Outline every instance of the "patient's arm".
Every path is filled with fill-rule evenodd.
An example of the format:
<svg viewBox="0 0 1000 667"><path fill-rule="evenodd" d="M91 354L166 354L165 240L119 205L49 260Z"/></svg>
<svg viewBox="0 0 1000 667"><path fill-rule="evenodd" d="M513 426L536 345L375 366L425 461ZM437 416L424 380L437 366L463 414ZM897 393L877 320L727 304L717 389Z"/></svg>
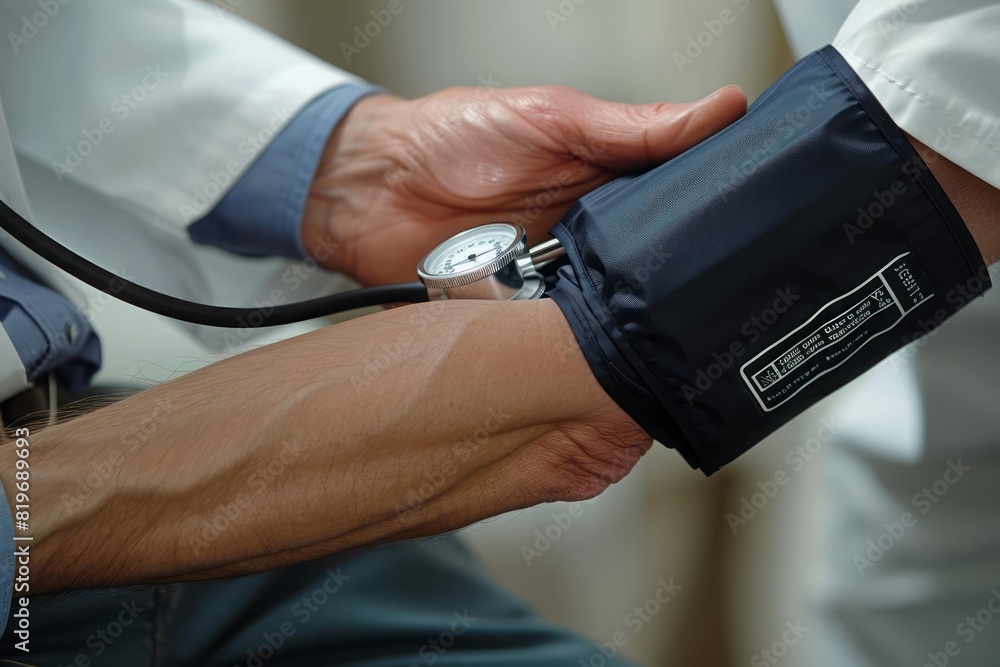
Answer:
<svg viewBox="0 0 1000 667"><path fill-rule="evenodd" d="M974 237L987 265L1000 260L1000 191L945 158L910 135L909 139L946 192Z"/></svg>
<svg viewBox="0 0 1000 667"><path fill-rule="evenodd" d="M648 437L605 395L591 374L559 309L550 300L511 303L459 302L416 305L366 317L262 348L213 365L67 423L31 433L32 592L218 576L287 563L366 544L451 530L505 511L546 501L590 497L624 475L650 444ZM999 192L915 142L965 220L989 263L1000 255L1000 238L994 213L1000 209ZM0 477L11 501L15 490L13 445L0 446Z"/></svg>
<svg viewBox="0 0 1000 667"><path fill-rule="evenodd" d="M32 557L31 592L220 576L301 560L365 544L456 529L486 517L543 502L591 497L625 474L649 446L651 440L605 395L590 372L559 309L549 300L529 302L451 302L416 305L364 317L230 358L63 424L30 434ZM0 446L0 475L9 499L13 499L15 446Z"/></svg>

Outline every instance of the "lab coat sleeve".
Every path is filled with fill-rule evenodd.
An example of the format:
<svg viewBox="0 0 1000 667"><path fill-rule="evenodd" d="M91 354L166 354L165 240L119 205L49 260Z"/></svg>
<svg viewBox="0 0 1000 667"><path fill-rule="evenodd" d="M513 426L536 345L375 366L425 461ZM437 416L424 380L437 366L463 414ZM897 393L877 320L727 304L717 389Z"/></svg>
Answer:
<svg viewBox="0 0 1000 667"><path fill-rule="evenodd" d="M994 0L862 0L847 19L833 43L901 128L951 161L995 187L1000 187L1000 6Z"/></svg>
<svg viewBox="0 0 1000 667"><path fill-rule="evenodd" d="M332 132L358 100L381 89L344 84L311 101L277 136L209 214L187 228L191 238L196 243L214 246L241 255L255 257L276 256L305 261L308 255L302 243L301 227L306 202L321 158Z"/></svg>
<svg viewBox="0 0 1000 667"><path fill-rule="evenodd" d="M139 218L185 235L187 226L210 211L282 129L311 100L334 87L364 83L219 8L191 0L103 0L99 2L12 0L0 4L0 24L6 28L7 54L0 59L0 95L18 156L47 166L58 181L73 181L122 207L137 212Z"/></svg>

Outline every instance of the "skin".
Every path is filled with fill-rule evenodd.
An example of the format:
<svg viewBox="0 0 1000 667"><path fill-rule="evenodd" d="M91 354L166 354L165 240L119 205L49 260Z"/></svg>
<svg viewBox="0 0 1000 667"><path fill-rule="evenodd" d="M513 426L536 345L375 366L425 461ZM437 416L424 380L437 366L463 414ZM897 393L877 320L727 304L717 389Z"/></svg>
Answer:
<svg viewBox="0 0 1000 667"><path fill-rule="evenodd" d="M521 303L463 302L418 305L367 316L227 359L72 421L31 433L33 591L214 577L267 568L367 544L448 531L505 511L549 501L590 498L625 475L650 445L650 439L603 394L578 351L561 357L544 351L565 348L570 332L557 308L547 300ZM363 385L365 355L374 354L375 342L402 344L389 366ZM105 482L81 490L81 479L111 461L115 470ZM11 446L3 448L4 487L13 490ZM530 332L528 364L510 365L509 360L523 355L525 333ZM399 335L416 329L421 334L406 340ZM147 421L146 432L135 433L134 425ZM84 497L68 506L65 497Z"/></svg>
<svg viewBox="0 0 1000 667"><path fill-rule="evenodd" d="M626 105L598 100L566 87L452 89L409 102L385 95L366 98L356 105L330 141L307 203L303 224L303 245L330 269L350 274L366 285L415 280L417 262L438 243L470 227L500 220L513 220L526 228L531 242L541 241L570 205L582 195L624 173L662 163L723 128L746 112L746 97L739 88L730 86L695 104Z"/></svg>
<svg viewBox="0 0 1000 667"><path fill-rule="evenodd" d="M912 136L907 137L921 156L935 178L942 186L974 237L985 262L988 266L1000 260L1000 225L997 220L997 213L1000 209L1000 191L945 158Z"/></svg>
<svg viewBox="0 0 1000 667"><path fill-rule="evenodd" d="M651 445L650 438L600 389L556 304L543 300L528 302L454 302L416 305L378 313L238 355L62 424L31 432L32 593L88 587L210 578L254 571L365 545L451 530L503 512L543 502L592 498L624 476ZM744 112L743 93L729 88L698 107L659 105L634 107L605 103L559 87L504 91L449 90L411 103L379 95L360 103L331 138L305 211L303 242L328 266L370 285L412 279L416 260L444 237L473 225L525 213L525 202L548 192L553 200L526 223L536 240L583 193L625 171L661 161L719 130ZM988 261L1000 252L995 220L998 192L941 158L928 161L968 224ZM14 506L16 448L0 446L0 478ZM603 137L603 149L585 153L583 137ZM557 196L549 187L554 177L564 188Z"/></svg>
<svg viewBox="0 0 1000 667"><path fill-rule="evenodd" d="M219 577L299 561L353 547L452 530L506 511L549 501L591 498L624 476L651 444L650 438L601 391L555 303L456 302L414 305L371 315L238 355L72 420L30 433L32 565L31 592ZM631 106L604 102L561 87L502 91L448 90L410 103L382 95L361 101L330 138L304 213L303 241L325 265L369 284L413 279L417 260L443 237L484 221L504 219L559 182L563 190L528 224L534 237L545 232L575 198L619 174L665 160L721 129L745 112L745 96L732 87L699 104ZM0 480L14 505L16 446L0 446ZM387 181L403 164L406 178Z"/></svg>

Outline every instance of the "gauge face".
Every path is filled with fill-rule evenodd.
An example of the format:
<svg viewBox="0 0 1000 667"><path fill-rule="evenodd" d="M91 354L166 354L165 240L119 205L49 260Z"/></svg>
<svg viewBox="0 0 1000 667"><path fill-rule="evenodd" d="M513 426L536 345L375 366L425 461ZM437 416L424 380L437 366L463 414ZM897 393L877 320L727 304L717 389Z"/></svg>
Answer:
<svg viewBox="0 0 1000 667"><path fill-rule="evenodd" d="M430 276L441 277L461 275L473 271L495 259L517 245L521 239L521 231L516 227L503 223L494 223L474 228L453 237L433 250L424 260L421 267L422 272Z"/></svg>

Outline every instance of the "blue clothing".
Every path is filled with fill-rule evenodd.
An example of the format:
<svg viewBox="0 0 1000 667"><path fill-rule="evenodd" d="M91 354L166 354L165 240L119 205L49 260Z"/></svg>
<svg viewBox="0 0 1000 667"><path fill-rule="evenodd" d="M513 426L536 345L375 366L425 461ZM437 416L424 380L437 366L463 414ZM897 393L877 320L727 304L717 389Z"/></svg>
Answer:
<svg viewBox="0 0 1000 667"><path fill-rule="evenodd" d="M479 562L454 534L339 554L229 580L197 582L136 589L101 589L31 601L31 654L18 652L12 627L0 639L0 665L25 663L41 666L88 664L92 667L155 665L162 667L312 667L335 665L354 667L575 667L582 665L637 667L608 642L589 641L542 620L533 610L492 581Z"/></svg>
<svg viewBox="0 0 1000 667"><path fill-rule="evenodd" d="M307 105L266 148L255 162L209 214L189 227L189 234L195 242L214 245L239 254L258 256L282 256L299 259L307 257L301 245L299 227L307 193L327 139L341 119L359 99L380 89L376 87L345 85L330 90ZM33 381L52 371L65 389L75 390L86 386L100 367L101 357L100 342L86 317L61 295L30 280L21 273L9 257L0 248L0 323L12 342L25 368L27 379ZM14 551L12 518L4 503L0 516L0 632L5 626L13 593Z"/></svg>
<svg viewBox="0 0 1000 667"><path fill-rule="evenodd" d="M294 259L307 259L307 254L301 245L300 226L307 195L329 135L343 117L362 97L378 92L379 88L344 85L327 92L309 103L268 146L212 211L188 227L190 237L197 243L212 245L237 254L256 257L279 256Z"/></svg>
<svg viewBox="0 0 1000 667"><path fill-rule="evenodd" d="M0 321L19 356L28 381L32 382L49 372L54 372L61 385L70 390L81 389L89 383L101 364L100 343L87 318L61 295L25 277L11 259L0 248Z"/></svg>

